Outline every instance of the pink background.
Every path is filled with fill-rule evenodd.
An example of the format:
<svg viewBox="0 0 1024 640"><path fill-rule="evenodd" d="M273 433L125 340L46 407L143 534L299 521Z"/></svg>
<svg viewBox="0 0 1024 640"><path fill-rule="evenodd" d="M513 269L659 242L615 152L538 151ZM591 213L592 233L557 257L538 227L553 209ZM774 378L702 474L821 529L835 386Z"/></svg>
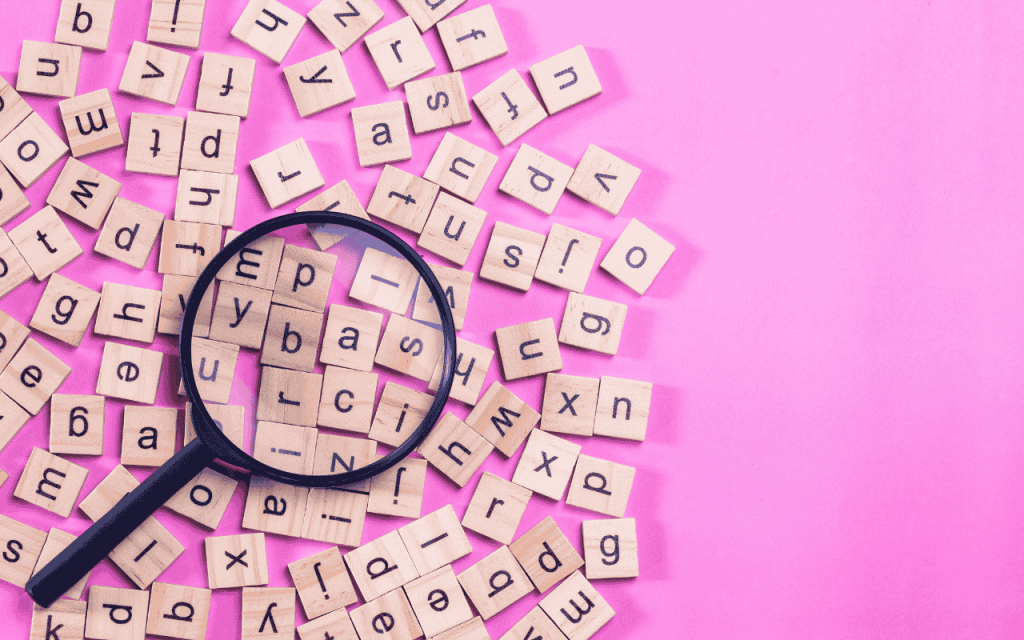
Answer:
<svg viewBox="0 0 1024 640"><path fill-rule="evenodd" d="M496 192L520 142L503 150L478 114L455 133L500 155L498 165L478 203L490 216L466 268L477 272L492 223L501 219L545 234L554 221L603 237L602 256L632 216L676 245L678 251L643 297L595 270L586 293L628 303L627 335L616 357L564 348L565 374L650 379L656 384L648 440L640 445L597 438L581 441L585 453L633 465L639 470L627 514L638 519L642 578L595 583L618 614L598 638L1021 637L1022 626L1021 508L1008 503L1022 483L1022 305L1021 198L1022 10L1007 3L897 2L623 2L571 0L544 3L493 1L511 53L463 72L472 96L512 66L527 78L529 65L584 43L605 88L599 97L549 119L520 139L573 166L592 142L641 167L644 173L618 219L566 193L551 218ZM402 91L387 92L361 43L344 55L358 101L304 120L298 117L279 67L227 35L245 3L210 0L200 49L257 58L256 98L242 126L236 172L241 175L238 228L270 215L247 167L248 161L300 136L307 140L328 185L347 178L365 205L381 170L357 167L349 107L405 98ZM491 346L496 327L551 316L559 322L567 294L537 282L526 296L477 280L463 337ZM85 53L79 92L117 87L132 40L145 40L149 2L120 0L108 53ZM82 532L88 523L76 512L68 521L10 498L23 459L48 439L45 410L0 455L0 467L15 475L0 491L3 512L37 527ZM22 39L52 40L59 2L1 4L0 74L14 81ZM159 288L155 251L144 273L91 254L96 234L70 221L87 253L64 272L97 290L105 279ZM125 183L121 195L171 215L176 180L123 173L124 148L90 156L86 162ZM188 548L160 580L206 587L201 530L163 509L157 516ZM42 336L40 341L75 367L62 393L93 393L102 341L91 335L73 352ZM194 56L176 109L115 93L122 131L132 111L184 115L194 102L200 62ZM284 566L327 545L268 535L272 586L291 586ZM579 522L599 515L534 497L518 533L551 514L579 547ZM74 459L90 470L86 493L117 463L122 403L111 401L107 413L106 456ZM210 638L238 637L239 591L215 592ZM2 583L7 638L27 638L31 604L20 590ZM422 513L451 502L461 517L476 481L460 492L431 472ZM26 324L44 287L32 282L0 302L0 307ZM421 175L444 132L413 137L414 157L400 168ZM307 24L284 64L325 52L331 45ZM540 599L534 593L487 624L496 639ZM13 226L42 206L60 166L26 192L33 205ZM363 539L368 542L408 521L369 516ZM237 532L245 492L237 491L217 535ZM60 133L56 99L28 96L28 102ZM171 357L162 379L159 405L175 401L176 365ZM539 409L543 379L513 383L515 392ZM497 546L470 532L474 553L455 565L458 572ZM93 572L92 584L127 585L106 562ZM517 461L494 455L484 468L508 479ZM441 73L450 70L434 31L424 37ZM394 0L381 0L386 25L404 15ZM175 341L160 336L153 347L174 354ZM305 14L315 0L288 0L287 5ZM501 376L495 361L487 382Z"/></svg>

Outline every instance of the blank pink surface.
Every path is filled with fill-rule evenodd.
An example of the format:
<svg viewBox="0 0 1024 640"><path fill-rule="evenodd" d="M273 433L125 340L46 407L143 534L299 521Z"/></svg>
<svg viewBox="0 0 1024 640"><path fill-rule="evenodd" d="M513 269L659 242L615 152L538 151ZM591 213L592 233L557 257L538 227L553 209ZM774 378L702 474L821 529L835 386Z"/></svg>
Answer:
<svg viewBox="0 0 1024 640"><path fill-rule="evenodd" d="M627 515L639 519L641 579L596 583L618 614L597 638L1022 637L1022 620L1022 372L1021 125L1024 10L1004 3L888 2L522 2L493 2L511 53L464 73L470 96L512 66L527 78L528 66L580 43L586 46L604 86L603 95L545 121L521 140L573 166L592 142L643 168L643 176L617 219L566 194L551 219L495 191L520 142L502 150L478 114L454 133L499 154L499 164L478 203L490 217L466 268L477 271L492 222L502 220L544 233L555 221L603 237L602 257L630 217L638 218L678 247L668 265L643 298L596 270L586 293L629 303L628 336L615 358L566 349L566 374L650 379L656 384L648 441L640 445L595 439L582 441L585 453L634 465L639 471ZM347 178L365 204L381 170L358 168L348 112L354 106L404 99L403 91L386 92L361 43L344 55L359 99L306 120L299 119L278 67L227 35L245 3L208 1L201 49L257 58L256 97L239 139L239 228L270 213L246 166L248 161L300 136L306 137L328 185ZM464 337L489 345L494 327L561 314L566 293L538 284L525 296L477 280ZM145 39L149 2L119 1L109 52L85 54L79 93L117 85L132 41ZM11 498L18 469L33 446L46 446L46 410L0 454L0 467L15 474L0 491L3 512L42 529L57 526L78 534L87 524L76 512L68 522ZM6 40L0 48L0 74L14 81L22 39L52 40L58 1L0 5ZM122 148L85 159L126 184L121 195L171 215L175 180L124 174ZM159 288L154 255L145 273L90 255L95 233L72 226L88 253L68 269L96 290L105 279ZM164 510L157 516L188 548L160 580L206 586L200 531ZM62 393L92 393L102 340L90 334L76 352L40 340L76 367ZM177 108L114 94L123 132L131 111L183 114L193 105L201 55L194 55ZM552 512L577 547L580 521L600 516L535 497L518 533ZM291 586L284 565L326 545L270 536L271 586ZM122 403L111 402L104 458L75 460L89 467L88 492L117 461ZM209 638L238 637L238 592L216 593ZM431 472L423 514L451 502L461 517L476 482L457 492ZM19 589L3 584L0 593L12 610L4 637L27 638L31 605ZM33 282L0 302L0 307L26 324L43 287ZM400 167L420 175L444 132L413 137L414 157ZM327 51L329 44L307 24L284 64ZM496 639L539 600L534 594L487 624ZM34 206L8 229L42 206L59 166L26 192ZM28 96L28 102L60 133L55 99ZM237 531L244 494L238 491L217 536ZM370 516L364 542L406 522ZM125 585L124 578L106 563L93 572L92 584ZM541 378L516 384L517 393L540 408ZM493 455L484 468L508 479L519 455L506 462ZM441 73L449 69L434 30L424 36ZM165 367L159 404L174 399L175 368ZM481 558L496 545L471 534L474 553L456 571ZM404 15L392 0L381 0L386 25ZM305 14L314 0L289 0L284 3ZM173 354L175 342L162 336L153 347ZM496 361L487 380L501 376Z"/></svg>

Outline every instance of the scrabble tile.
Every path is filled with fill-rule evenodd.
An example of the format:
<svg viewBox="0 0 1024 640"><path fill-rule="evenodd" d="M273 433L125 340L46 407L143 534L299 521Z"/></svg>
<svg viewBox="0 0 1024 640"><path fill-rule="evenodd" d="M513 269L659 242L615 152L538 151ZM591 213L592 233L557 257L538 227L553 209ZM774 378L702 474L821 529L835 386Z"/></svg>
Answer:
<svg viewBox="0 0 1024 640"><path fill-rule="evenodd" d="M184 117L138 113L132 113L130 120L127 153L125 167L127 171L148 174L170 176L178 175L184 131Z"/></svg>
<svg viewBox="0 0 1024 640"><path fill-rule="evenodd" d="M162 228L165 218L164 214L122 198L115 198L95 246L95 252L115 259L140 269L144 268L147 262Z"/></svg>
<svg viewBox="0 0 1024 640"><path fill-rule="evenodd" d="M599 380L595 378L573 376L555 373L548 373L546 379L542 412L541 427L544 431L582 436L593 435L599 387Z"/></svg>
<svg viewBox="0 0 1024 640"><path fill-rule="evenodd" d="M446 133L434 154L424 174L424 178L437 184L442 188L472 203L477 200L497 162L497 156L450 133Z"/></svg>
<svg viewBox="0 0 1024 640"><path fill-rule="evenodd" d="M489 442L507 458L512 456L539 421L540 415L535 410L498 382L494 382L466 419L466 423Z"/></svg>
<svg viewBox="0 0 1024 640"><path fill-rule="evenodd" d="M585 640L591 637L615 615L614 611L592 585L577 571L541 601L539 606L559 627L568 640Z"/></svg>
<svg viewBox="0 0 1024 640"><path fill-rule="evenodd" d="M177 102L190 59L188 55L141 42L136 41L132 45L119 86L121 92L149 99L173 106Z"/></svg>
<svg viewBox="0 0 1024 640"><path fill-rule="evenodd" d="M308 12L308 18L332 45L343 53L384 17L384 13L373 0L323 0Z"/></svg>
<svg viewBox="0 0 1024 640"><path fill-rule="evenodd" d="M379 374L368 372L356 371L328 365L324 367L324 377L317 420L317 426L360 433L369 433L374 410L374 405Z"/></svg>
<svg viewBox="0 0 1024 640"><path fill-rule="evenodd" d="M462 526L503 544L509 544L514 539L516 531L532 495L531 491L485 471L479 482L462 520Z"/></svg>
<svg viewBox="0 0 1024 640"><path fill-rule="evenodd" d="M468 539L450 503L430 514L400 528L398 532L419 574L426 575L471 553L472 549Z"/></svg>
<svg viewBox="0 0 1024 640"><path fill-rule="evenodd" d="M499 640L529 640L533 638L543 638L549 640L566 640L565 636L558 627L539 606L535 606Z"/></svg>
<svg viewBox="0 0 1024 640"><path fill-rule="evenodd" d="M31 416L5 393L0 393L0 450L6 447L13 438L19 433L21 429Z"/></svg>
<svg viewBox="0 0 1024 640"><path fill-rule="evenodd" d="M369 214L416 233L420 233L429 215L439 188L434 183L386 164L367 208Z"/></svg>
<svg viewBox="0 0 1024 640"><path fill-rule="evenodd" d="M567 504L612 516L621 518L625 513L636 470L632 467L580 454L573 476L566 499Z"/></svg>
<svg viewBox="0 0 1024 640"><path fill-rule="evenodd" d="M556 501L561 500L569 481L581 450L580 446L544 431L532 430L527 444L514 472L512 480L515 484Z"/></svg>
<svg viewBox="0 0 1024 640"><path fill-rule="evenodd" d="M155 518L149 517L107 556L129 579L138 589L146 589L184 552L184 546Z"/></svg>
<svg viewBox="0 0 1024 640"><path fill-rule="evenodd" d="M155 42L194 49L199 49L201 32L203 25L206 0L154 0L152 4L147 33L147 41Z"/></svg>
<svg viewBox="0 0 1024 640"><path fill-rule="evenodd" d="M601 93L602 89L599 79L583 46L577 46L531 66L530 72L548 111L552 115L586 100Z"/></svg>
<svg viewBox="0 0 1024 640"><path fill-rule="evenodd" d="M639 576L638 550L635 518L590 520L582 522L582 534L586 566L585 570L588 580L613 578L634 578Z"/></svg>
<svg viewBox="0 0 1024 640"><path fill-rule="evenodd" d="M93 521L98 520L140 484L125 467L118 465L112 469L108 475L102 480L97 485L79 504L79 510L89 519Z"/></svg>
<svg viewBox="0 0 1024 640"><path fill-rule="evenodd" d="M554 223L549 232L535 272L535 279L578 293L583 292L597 257L601 242L600 238Z"/></svg>
<svg viewBox="0 0 1024 640"><path fill-rule="evenodd" d="M31 328L37 330L74 347L79 345L92 318L100 302L101 294L64 277L58 273L54 273L49 278L42 296L29 324Z"/></svg>
<svg viewBox="0 0 1024 640"><path fill-rule="evenodd" d="M512 380L559 370L563 367L553 322L550 318L497 329L495 333L505 380Z"/></svg>
<svg viewBox="0 0 1024 640"><path fill-rule="evenodd" d="M336 304L332 304L328 314L320 356L321 363L367 372L373 368L373 362L377 349L383 321L383 314Z"/></svg>
<svg viewBox="0 0 1024 640"><path fill-rule="evenodd" d="M262 346L271 304L272 291L251 287L230 282L223 282L218 289L216 306L214 307L210 329L210 339L249 348L258 349Z"/></svg>
<svg viewBox="0 0 1024 640"><path fill-rule="evenodd" d="M432 638L473 618L468 601L450 565L446 565L403 586L405 593L426 637Z"/></svg>
<svg viewBox="0 0 1024 640"><path fill-rule="evenodd" d="M314 370L323 318L323 314L313 311L306 311L274 304L270 308L266 329L266 337L261 353L260 363L310 373ZM313 412L314 422L304 426L312 426L316 423ZM317 389L318 396L320 389L318 384Z"/></svg>
<svg viewBox="0 0 1024 640"><path fill-rule="evenodd" d="M285 245L273 295L273 303L313 312L322 315L325 310L337 262L337 255L321 252L292 245Z"/></svg>
<svg viewBox="0 0 1024 640"><path fill-rule="evenodd" d="M316 437L317 433L315 429L281 423L259 421L257 425L252 456L256 459L283 471L308 475L312 473Z"/></svg>
<svg viewBox="0 0 1024 640"><path fill-rule="evenodd" d="M359 639L347 610L341 609L312 620L300 626L296 629L301 640L323 640L328 637L334 640L359 640Z"/></svg>
<svg viewBox="0 0 1024 640"><path fill-rule="evenodd" d="M491 5L487 4L440 21L437 25L437 31L453 71L459 71L506 54L508 48Z"/></svg>
<svg viewBox="0 0 1024 640"><path fill-rule="evenodd" d="M516 70L511 69L475 95L473 101L503 146L507 146L545 119L548 113Z"/></svg>
<svg viewBox="0 0 1024 640"><path fill-rule="evenodd" d="M425 32L465 3L467 0L443 0L439 2L435 0L398 0L398 3L402 8L413 20L421 32Z"/></svg>
<svg viewBox="0 0 1024 640"><path fill-rule="evenodd" d="M355 438L325 433L318 433L313 471L317 475L330 475L348 472L365 467L375 460L376 443L373 439Z"/></svg>
<svg viewBox="0 0 1024 640"><path fill-rule="evenodd" d="M373 478L370 487L368 512L376 514L410 518L420 518L426 476L427 460L408 457L401 462Z"/></svg>
<svg viewBox="0 0 1024 640"><path fill-rule="evenodd" d="M640 175L641 170L591 143L576 169L566 188L572 193L614 215L618 214Z"/></svg>
<svg viewBox="0 0 1024 640"><path fill-rule="evenodd" d="M47 536L44 532L6 516L0 514L0 540L7 554L5 561L0 567L0 579L23 589L31 576L37 560L43 548Z"/></svg>
<svg viewBox="0 0 1024 640"><path fill-rule="evenodd" d="M155 335L161 300L161 291L108 282L104 282L103 289L94 331L97 335L108 336L148 343L152 343Z"/></svg>
<svg viewBox="0 0 1024 640"><path fill-rule="evenodd" d="M434 636L431 640L492 640L487 630L482 618L478 616L453 628Z"/></svg>
<svg viewBox="0 0 1024 640"><path fill-rule="evenodd" d="M250 0L231 31L231 35L279 64L283 61L306 21L302 15L275 0Z"/></svg>
<svg viewBox="0 0 1024 640"><path fill-rule="evenodd" d="M468 308L469 298L473 280L472 272L436 265L430 265L432 271L437 278L443 289L445 299L451 311L456 331L462 330ZM418 287L413 312L413 319L435 324L441 323L439 310L424 280L421 278Z"/></svg>
<svg viewBox="0 0 1024 640"><path fill-rule="evenodd" d="M114 640L145 640L150 593L134 589L92 585L89 590L85 628L85 637L90 638L108 638Z"/></svg>
<svg viewBox="0 0 1024 640"><path fill-rule="evenodd" d="M447 73L405 83L405 90L415 134L419 134L467 123L472 120L472 115L466 94L461 72ZM412 2L421 0L405 0Z"/></svg>
<svg viewBox="0 0 1024 640"><path fill-rule="evenodd" d="M122 146L124 141L110 95L108 90L104 88L59 102L61 117L73 156L78 157L103 150Z"/></svg>
<svg viewBox="0 0 1024 640"><path fill-rule="evenodd" d="M627 305L577 293L570 291L558 338L561 343L613 355L617 352L625 321L627 310Z"/></svg>
<svg viewBox="0 0 1024 640"><path fill-rule="evenodd" d="M345 562L364 600L369 602L412 581L420 576L400 536L398 531L392 531L373 541L351 551L344 556Z"/></svg>
<svg viewBox="0 0 1024 640"><path fill-rule="evenodd" d="M28 104L6 80L0 77L0 141L4 138L33 112L32 108Z"/></svg>
<svg viewBox="0 0 1024 640"><path fill-rule="evenodd" d="M397 314L406 314L419 276L417 271L407 260L367 247L364 252L349 293L350 297L368 304L386 309Z"/></svg>
<svg viewBox="0 0 1024 640"><path fill-rule="evenodd" d="M9 475L1 470L0 471L0 487L2 487L6 482L9 478Z"/></svg>
<svg viewBox="0 0 1024 640"><path fill-rule="evenodd" d="M437 424L417 450L440 472L460 487L464 486L493 450L493 446L449 411Z"/></svg>
<svg viewBox="0 0 1024 640"><path fill-rule="evenodd" d="M426 381L430 380L437 362L442 355L444 347L444 337L441 332L426 325L392 313L375 357L375 363L401 373Z"/></svg>
<svg viewBox="0 0 1024 640"><path fill-rule="evenodd" d="M241 634L242 640L293 640L295 633L295 590L291 588L252 588L248 587L243 589L242 598L242 611Z"/></svg>
<svg viewBox="0 0 1024 640"><path fill-rule="evenodd" d="M105 398L101 396L56 394L51 397L49 429L49 451L54 454L67 455L100 456L103 454L105 423Z"/></svg>
<svg viewBox="0 0 1024 640"><path fill-rule="evenodd" d="M95 394L152 405L155 401L163 360L162 352L106 341L104 345Z"/></svg>
<svg viewBox="0 0 1024 640"><path fill-rule="evenodd" d="M236 405L227 405L205 404L207 410L216 425L225 435L229 440L241 449L245 446L243 441L245 428L245 407ZM196 436L193 424L191 402L185 402L185 418L183 446L192 441Z"/></svg>
<svg viewBox="0 0 1024 640"><path fill-rule="evenodd" d="M210 52L204 53L196 101L196 110L237 116L244 118L248 116L253 88L256 61L250 58L233 56Z"/></svg>
<svg viewBox="0 0 1024 640"><path fill-rule="evenodd" d="M23 40L18 73L17 90L22 93L68 98L76 95L80 72L82 53L82 48L78 46L27 40Z"/></svg>
<svg viewBox="0 0 1024 640"><path fill-rule="evenodd" d="M31 333L30 329L19 322L4 312L0 310L0 372L7 365Z"/></svg>
<svg viewBox="0 0 1024 640"><path fill-rule="evenodd" d="M573 169L557 160L523 143L499 186L499 190L549 215L552 214L573 173Z"/></svg>
<svg viewBox="0 0 1024 640"><path fill-rule="evenodd" d="M303 520L301 536L307 539L321 541L349 547L356 547L360 544L367 510L368 490L357 487L317 488L310 489L306 510Z"/></svg>
<svg viewBox="0 0 1024 640"><path fill-rule="evenodd" d="M464 266L482 228L486 216L486 212L446 193L440 193L425 223L417 243L419 246L447 259L460 266Z"/></svg>
<svg viewBox="0 0 1024 640"><path fill-rule="evenodd" d="M197 280L195 277L168 274L163 276L163 282L161 296L160 315L157 326L157 332L164 334L179 334L185 307ZM200 305L193 328L193 337L203 337L209 335L213 310L213 286L206 290Z"/></svg>
<svg viewBox="0 0 1024 640"><path fill-rule="evenodd" d="M365 36L365 44L386 85L389 90L395 89L410 80L434 69L435 64L412 18L408 16Z"/></svg>
<svg viewBox="0 0 1024 640"><path fill-rule="evenodd" d="M9 237L32 270L37 280L42 281L51 274L60 269L82 254L82 249L52 206L46 206L10 231Z"/></svg>
<svg viewBox="0 0 1024 640"><path fill-rule="evenodd" d="M424 417L433 403L434 397L388 380L382 393L369 433L369 437L391 447L399 447L420 425Z"/></svg>
<svg viewBox="0 0 1024 640"><path fill-rule="evenodd" d="M116 0L62 0L57 23L55 41L101 51L107 51Z"/></svg>
<svg viewBox="0 0 1024 640"><path fill-rule="evenodd" d="M480 277L522 291L528 291L532 283L546 237L541 234L500 222L495 223L480 271Z"/></svg>
<svg viewBox="0 0 1024 640"><path fill-rule="evenodd" d="M5 170L0 172L0 224L4 224L21 214L30 207L30 203L9 172ZM0 107L0 117L2 117L4 108Z"/></svg>
<svg viewBox="0 0 1024 640"><path fill-rule="evenodd" d="M494 354L493 350L475 344L457 337L456 344L456 357L454 367L454 380L449 397L472 406L476 404ZM430 390L436 392L440 385L443 361L439 359L429 384Z"/></svg>
<svg viewBox="0 0 1024 640"><path fill-rule="evenodd" d="M39 448L34 447L27 461L24 469L14 490L15 497L57 514L64 518L69 516L78 498L88 474L88 470Z"/></svg>
<svg viewBox="0 0 1024 640"><path fill-rule="evenodd" d="M594 430L594 435L641 441L645 439L653 387L653 383L601 376Z"/></svg>
<svg viewBox="0 0 1024 640"><path fill-rule="evenodd" d="M214 589L266 585L269 581L265 537L263 533L205 537L204 544L209 588Z"/></svg>
<svg viewBox="0 0 1024 640"><path fill-rule="evenodd" d="M102 224L110 208L121 189L121 184L109 177L91 168L74 158L69 158L47 198L47 204L76 219L95 230Z"/></svg>
<svg viewBox="0 0 1024 640"><path fill-rule="evenodd" d="M643 295L675 250L674 246L637 220L632 218L601 262L601 268L639 294Z"/></svg>
<svg viewBox="0 0 1024 640"><path fill-rule="evenodd" d="M198 277L221 248L221 227L216 225L164 220L160 253L157 269L159 273Z"/></svg>
<svg viewBox="0 0 1024 640"><path fill-rule="evenodd" d="M257 419L263 421L282 422L288 425L307 427L315 427L316 423L322 384L322 375L268 366L263 366L261 370L259 401L257 408Z"/></svg>
<svg viewBox="0 0 1024 640"><path fill-rule="evenodd" d="M245 246L227 262L217 274L217 279L260 288L274 290L284 247L284 239L274 236L265 236ZM225 234L225 245L234 240L241 233L229 229Z"/></svg>
<svg viewBox="0 0 1024 640"><path fill-rule="evenodd" d="M240 123L239 116L210 113L199 111L192 111L187 114L181 160L181 168L215 173L230 174L234 173Z"/></svg>
<svg viewBox="0 0 1024 640"><path fill-rule="evenodd" d="M59 638L66 640L81 640L84 636L87 606L87 602L60 600L45 609L34 603L32 607L32 619L29 636L30 640L43 640L47 638L52 638L59 632Z"/></svg>
<svg viewBox="0 0 1024 640"><path fill-rule="evenodd" d="M171 458L177 449L178 423L178 409L163 407L149 407L129 405L124 408L124 417L122 433L120 463L126 466L158 467Z"/></svg>
<svg viewBox="0 0 1024 640"><path fill-rule="evenodd" d="M358 598L338 548L332 547L287 565L288 570L297 592L307 618L312 619L338 610L345 611L344 607L356 603Z"/></svg>
<svg viewBox="0 0 1024 640"><path fill-rule="evenodd" d="M343 180L295 208L298 212L313 211L329 211L347 214L369 220L368 215L347 181ZM307 225L319 249L325 251L352 233L349 227L327 223L321 223L311 224Z"/></svg>
<svg viewBox="0 0 1024 640"><path fill-rule="evenodd" d="M396 589L353 610L350 614L354 626L360 638L382 638L386 640L413 640L423 636L423 632L403 590Z"/></svg>
<svg viewBox="0 0 1024 640"><path fill-rule="evenodd" d="M0 228L0 299L32 278L32 271L28 264L5 232Z"/></svg>
<svg viewBox="0 0 1024 640"><path fill-rule="evenodd" d="M212 591L203 588L154 582L151 587L146 634L190 640L206 640Z"/></svg>
<svg viewBox="0 0 1024 640"><path fill-rule="evenodd" d="M200 396L207 403L226 404L230 399L235 369L240 349L237 345L193 337L193 371ZM178 391L179 395L186 394L182 383Z"/></svg>
<svg viewBox="0 0 1024 640"><path fill-rule="evenodd" d="M270 207L275 208L324 186L324 181L304 139L300 138L250 162L250 167L259 184Z"/></svg>
<svg viewBox="0 0 1024 640"><path fill-rule="evenodd" d="M234 221L238 183L238 175L183 169L179 176L174 215L175 219L180 221L210 224L231 227Z"/></svg>
<svg viewBox="0 0 1024 640"><path fill-rule="evenodd" d="M71 368L47 350L33 338L29 338L0 375L0 390L16 402L24 409L33 415L37 414L51 397L60 387L71 372Z"/></svg>
<svg viewBox="0 0 1024 640"><path fill-rule="evenodd" d="M164 504L165 507L212 531L217 529L239 483L207 467L188 483Z"/></svg>
<svg viewBox="0 0 1024 640"><path fill-rule="evenodd" d="M284 74L299 114L304 118L355 99L356 93L347 72L339 50L333 49L325 53L284 68Z"/></svg>
<svg viewBox="0 0 1024 640"><path fill-rule="evenodd" d="M77 536L53 527L49 530L33 571L32 575L36 574L49 564L55 557L77 539ZM77 583L62 596L74 600L79 600L84 592L91 570ZM84 602L82 606L82 622L84 625Z"/></svg>
<svg viewBox="0 0 1024 640"><path fill-rule="evenodd" d="M405 102L399 101L353 108L351 112L358 155L360 166L365 167L406 160L412 158L412 152L405 112Z"/></svg>
<svg viewBox="0 0 1024 640"><path fill-rule="evenodd" d="M23 188L28 188L59 161L69 150L61 139L38 114L33 112L26 117L0 142L0 161Z"/></svg>
<svg viewBox="0 0 1024 640"><path fill-rule="evenodd" d="M532 581L538 592L542 594L575 571L583 566L584 562L576 550L558 527L554 519L549 515L511 544L509 548Z"/></svg>
<svg viewBox="0 0 1024 640"><path fill-rule="evenodd" d="M489 619L521 599L533 590L533 585L507 546L502 546L458 575L458 579L468 597L484 620Z"/></svg>
<svg viewBox="0 0 1024 640"><path fill-rule="evenodd" d="M303 517L305 513L309 488L276 482L256 476L252 476L249 483L242 523L243 528L296 537L302 534Z"/></svg>

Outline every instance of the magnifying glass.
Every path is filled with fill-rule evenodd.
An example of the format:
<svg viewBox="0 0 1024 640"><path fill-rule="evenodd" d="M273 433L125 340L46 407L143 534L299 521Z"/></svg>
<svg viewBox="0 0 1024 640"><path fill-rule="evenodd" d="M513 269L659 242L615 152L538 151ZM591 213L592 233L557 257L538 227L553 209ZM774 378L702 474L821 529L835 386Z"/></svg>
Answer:
<svg viewBox="0 0 1024 640"><path fill-rule="evenodd" d="M401 238L371 221L346 214L323 211L288 214L267 220L238 235L210 260L195 283L183 313L180 338L182 386L188 398L195 437L27 582L26 591L41 607L49 607L204 468L225 464L277 482L308 487L335 487L363 482L397 464L422 443L442 413L453 382L456 342L454 321L444 289L426 262ZM403 384L395 389L420 399L418 425L405 409L396 425L382 425L378 440L395 448L377 461L373 452L359 459L346 448L359 438L337 435L337 428L373 437L378 426L364 417L373 410L377 385L374 364ZM342 242L323 252L315 245L310 229L322 230ZM216 282L220 282L211 319L203 317L204 298ZM441 330L415 320L418 315L439 323ZM368 439L360 450L375 452L377 442ZM405 317L415 295L413 318ZM387 314L387 329L376 344ZM341 284L351 280L347 295ZM355 411L364 418L345 415Z"/></svg>

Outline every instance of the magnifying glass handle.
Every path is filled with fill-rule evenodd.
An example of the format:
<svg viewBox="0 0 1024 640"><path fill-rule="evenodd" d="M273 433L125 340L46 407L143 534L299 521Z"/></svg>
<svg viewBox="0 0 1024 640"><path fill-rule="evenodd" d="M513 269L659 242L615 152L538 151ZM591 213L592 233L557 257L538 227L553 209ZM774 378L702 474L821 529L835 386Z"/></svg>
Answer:
<svg viewBox="0 0 1024 640"><path fill-rule="evenodd" d="M215 455L197 437L184 447L167 462L156 470L138 487L127 495L27 582L26 591L35 602L43 607L48 607L72 587L161 506L213 461Z"/></svg>

